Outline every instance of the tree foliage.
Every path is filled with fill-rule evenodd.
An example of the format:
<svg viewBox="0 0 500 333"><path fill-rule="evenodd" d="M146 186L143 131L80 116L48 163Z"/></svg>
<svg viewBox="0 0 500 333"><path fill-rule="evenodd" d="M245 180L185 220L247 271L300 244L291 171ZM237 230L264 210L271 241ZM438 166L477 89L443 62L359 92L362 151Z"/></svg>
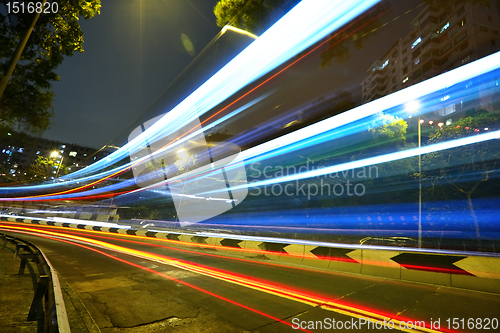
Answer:
<svg viewBox="0 0 500 333"><path fill-rule="evenodd" d="M216 23L219 27L223 27L228 24L235 27L248 31L255 34L260 34L269 28L273 24L277 17L281 16L291 9L295 5L300 1L298 0L220 0L214 8L214 13L216 17Z"/></svg>
<svg viewBox="0 0 500 333"><path fill-rule="evenodd" d="M68 169L67 166L56 160L39 156L38 156L34 163L28 167L25 178L27 180L40 180L49 179L56 176L57 170L59 170L58 177L68 173Z"/></svg>
<svg viewBox="0 0 500 333"><path fill-rule="evenodd" d="M498 169L500 158L500 146L497 139L427 154L422 158L422 165L427 171L423 171L423 177L430 185L429 195L433 198L443 200L464 197L467 201L467 207L473 219L476 236L480 236L479 224L474 210L472 195L478 193L478 189L482 188L482 195L488 196L488 183L491 179L491 174ZM488 113L473 117L463 118L451 125L438 129L429 136L429 143L437 143L477 135L486 131L497 130L500 126L500 113ZM494 192L498 189L494 187Z"/></svg>
<svg viewBox="0 0 500 333"><path fill-rule="evenodd" d="M376 123L372 123L373 127L369 129L369 133L370 133L372 137L370 142L379 144L384 143L394 143L398 145L404 144L406 141L406 137L408 124L403 119L393 116L384 114L377 117Z"/></svg>
<svg viewBox="0 0 500 333"><path fill-rule="evenodd" d="M41 132L48 127L52 113L52 102L54 94L51 90L51 82L59 80L55 70L62 62L65 56L71 56L76 52L83 52L83 33L80 28L79 17L91 18L100 11L100 0L57 0L58 8L57 13L42 13L37 22L26 45L19 61L0 101L0 121L19 125L28 130ZM18 43L20 37L28 28L34 18L34 14L25 13L8 13L6 5L10 0L3 0L0 4L0 72L5 73L7 65Z"/></svg>

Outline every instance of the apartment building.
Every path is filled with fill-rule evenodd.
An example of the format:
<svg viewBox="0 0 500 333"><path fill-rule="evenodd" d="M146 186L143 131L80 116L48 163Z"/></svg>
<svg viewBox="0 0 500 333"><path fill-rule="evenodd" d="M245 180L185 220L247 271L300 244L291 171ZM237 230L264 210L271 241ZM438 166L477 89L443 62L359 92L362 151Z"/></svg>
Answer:
<svg viewBox="0 0 500 333"><path fill-rule="evenodd" d="M4 172L9 172L13 177L25 171L28 167L34 163L38 156L42 156L46 158L53 158L72 169L73 171L86 166L110 154L106 151L98 151L93 148L87 147L39 138L13 131L6 131L0 138L0 165Z"/></svg>
<svg viewBox="0 0 500 333"><path fill-rule="evenodd" d="M366 103L463 65L476 60L500 50L500 1L492 1L486 2L457 2L452 6L441 10L427 5L411 23L409 32L394 44L381 59L376 61L368 70L368 75L362 83L362 102ZM484 86L484 94L480 93L461 101L450 99L450 103L435 111L435 115L442 118L452 118L463 117L464 113L472 108L480 108L490 111L498 108L497 102L491 100L491 89L498 89L499 87ZM442 101L451 97L444 91Z"/></svg>

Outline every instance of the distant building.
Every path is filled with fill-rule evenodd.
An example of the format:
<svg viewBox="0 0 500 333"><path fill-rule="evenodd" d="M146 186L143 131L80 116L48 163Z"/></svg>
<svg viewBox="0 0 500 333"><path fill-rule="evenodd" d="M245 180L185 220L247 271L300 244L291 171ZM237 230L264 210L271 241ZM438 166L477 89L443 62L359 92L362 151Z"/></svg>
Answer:
<svg viewBox="0 0 500 333"><path fill-rule="evenodd" d="M428 5L424 9L411 23L410 32L394 44L382 59L376 61L368 70L368 75L362 83L362 102L366 103L463 65L496 52L500 50L500 10L498 1L488 1L487 3L459 2L449 8L438 10ZM463 117L464 113L475 107L491 111L499 106L492 106L491 97L476 96L476 98L465 101L457 101L450 98L450 104L435 112L436 116L444 119L448 118ZM483 87L489 91L483 95L491 95L490 87ZM444 101L451 96L444 94Z"/></svg>
<svg viewBox="0 0 500 333"><path fill-rule="evenodd" d="M68 167L73 171L87 166L109 154L107 151L99 151L93 148L49 140L11 131L6 131L0 137L0 165L4 172L8 172L14 177L24 172L28 167L34 163L38 156L42 156L46 158L56 158L59 162L62 158L62 163ZM56 152L58 156L54 156Z"/></svg>

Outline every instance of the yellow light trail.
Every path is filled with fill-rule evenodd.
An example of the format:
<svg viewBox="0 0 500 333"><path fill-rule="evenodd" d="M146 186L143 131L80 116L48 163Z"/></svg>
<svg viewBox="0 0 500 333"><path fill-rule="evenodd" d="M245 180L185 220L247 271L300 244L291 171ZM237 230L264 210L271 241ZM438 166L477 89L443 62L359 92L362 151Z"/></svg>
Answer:
<svg viewBox="0 0 500 333"><path fill-rule="evenodd" d="M3 226L2 228L6 229L40 233L41 234L75 241L92 245L96 247L140 258L165 264L202 275L263 292L312 306L319 306L323 309L356 318L363 318L373 323L390 322L395 323L394 328L406 332L442 332L442 331L426 328L408 329L399 325L412 321L387 314L378 313L369 309L365 309L310 293L303 292L261 281L242 275L211 268L205 266L171 258L161 255L139 250L128 248L89 238L49 231L29 228L30 227Z"/></svg>

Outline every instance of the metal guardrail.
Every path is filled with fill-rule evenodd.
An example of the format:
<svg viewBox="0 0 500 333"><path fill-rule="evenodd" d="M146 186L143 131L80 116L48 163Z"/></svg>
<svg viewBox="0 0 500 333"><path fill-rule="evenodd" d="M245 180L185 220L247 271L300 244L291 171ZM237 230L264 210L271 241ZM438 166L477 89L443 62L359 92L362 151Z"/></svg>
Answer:
<svg viewBox="0 0 500 333"><path fill-rule="evenodd" d="M19 257L21 260L19 271L19 275L24 273L28 260L37 264L39 275L35 292L28 316L28 321L37 321L42 315L44 318L44 333L70 333L70 328L59 280L56 272L43 252L30 242L14 237L0 233L0 238L4 238L2 249L4 249L9 242L15 244L16 247L14 257Z"/></svg>

